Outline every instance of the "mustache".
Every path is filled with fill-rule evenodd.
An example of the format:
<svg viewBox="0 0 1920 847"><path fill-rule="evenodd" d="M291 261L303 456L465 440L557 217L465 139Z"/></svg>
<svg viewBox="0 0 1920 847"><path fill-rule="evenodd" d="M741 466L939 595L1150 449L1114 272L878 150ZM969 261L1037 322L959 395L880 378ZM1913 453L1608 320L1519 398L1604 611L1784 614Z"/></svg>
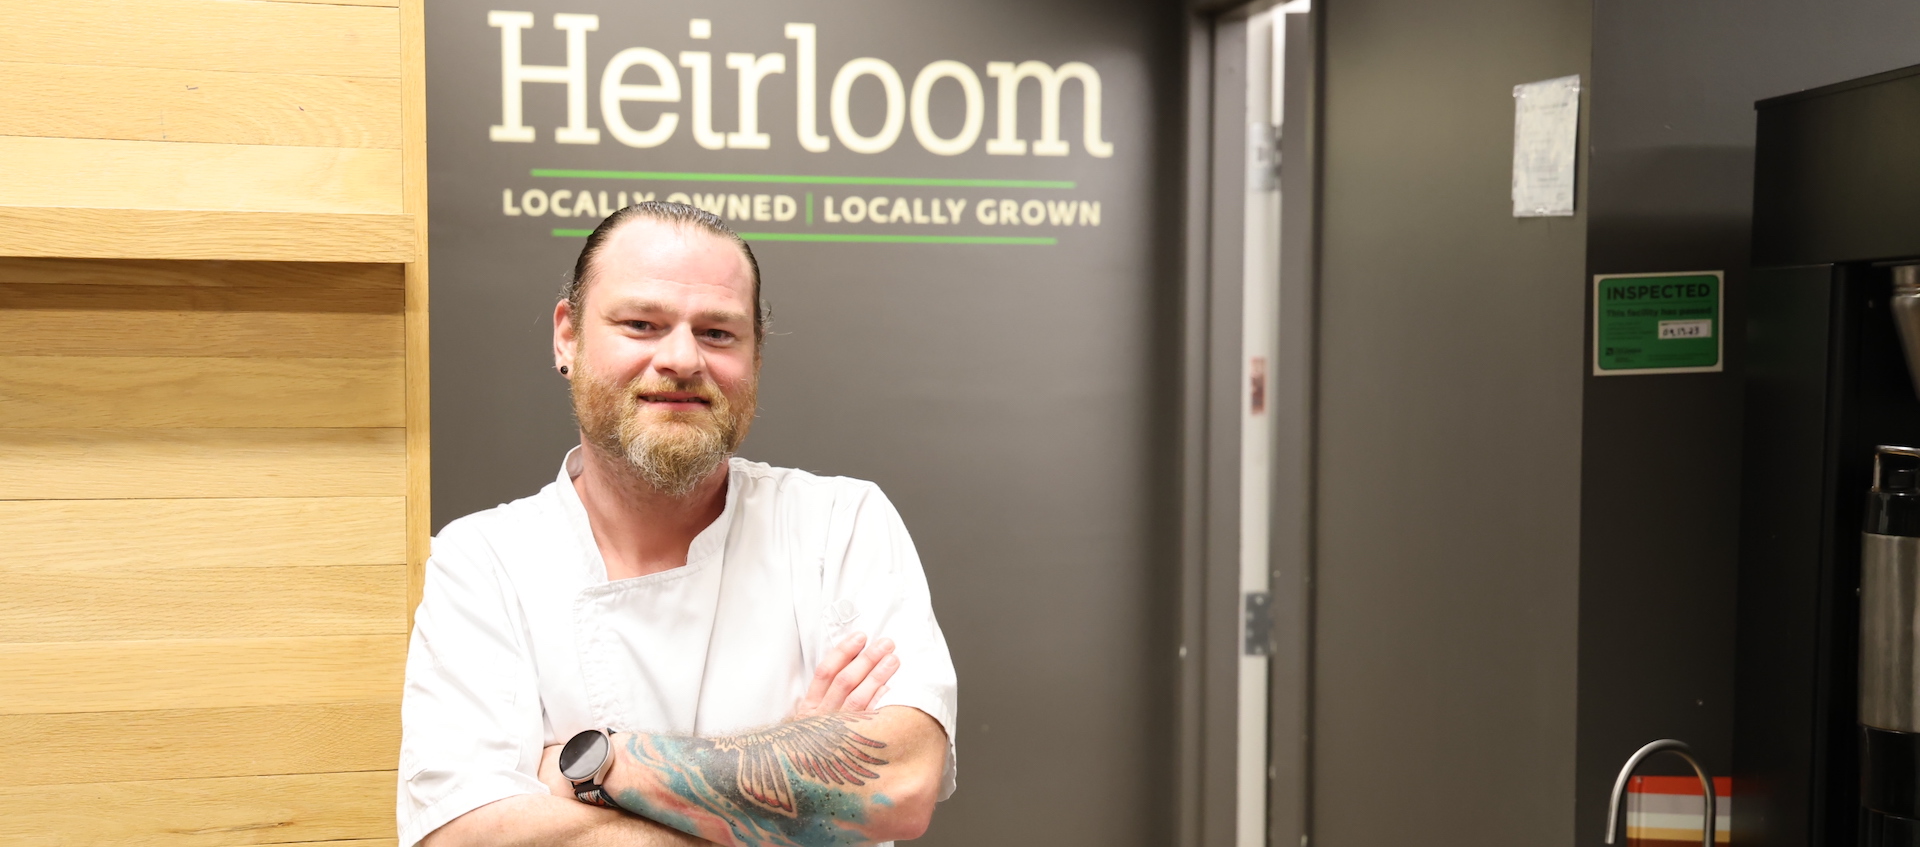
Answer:
<svg viewBox="0 0 1920 847"><path fill-rule="evenodd" d="M712 408L720 408L727 404L725 396L716 384L709 379L679 380L650 375L636 378L627 384L625 391L627 402L637 405L641 396L667 393L690 394L706 402Z"/></svg>

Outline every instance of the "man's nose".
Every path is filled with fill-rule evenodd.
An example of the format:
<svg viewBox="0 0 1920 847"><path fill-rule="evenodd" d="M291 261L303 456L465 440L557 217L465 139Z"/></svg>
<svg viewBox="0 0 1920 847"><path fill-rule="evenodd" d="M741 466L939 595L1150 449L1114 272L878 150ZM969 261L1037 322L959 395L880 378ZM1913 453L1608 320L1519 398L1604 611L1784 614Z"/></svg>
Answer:
<svg viewBox="0 0 1920 847"><path fill-rule="evenodd" d="M652 356L652 368L661 374L683 380L695 378L702 373L704 365L701 351L690 326L683 324L673 328L659 343Z"/></svg>

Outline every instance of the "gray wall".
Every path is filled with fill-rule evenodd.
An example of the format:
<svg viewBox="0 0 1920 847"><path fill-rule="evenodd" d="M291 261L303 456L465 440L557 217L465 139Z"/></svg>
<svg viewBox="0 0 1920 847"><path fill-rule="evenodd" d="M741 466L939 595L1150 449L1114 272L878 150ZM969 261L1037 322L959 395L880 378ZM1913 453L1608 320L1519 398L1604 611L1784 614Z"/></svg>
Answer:
<svg viewBox="0 0 1920 847"><path fill-rule="evenodd" d="M1179 321L1180 9L1168 3L1068 0L901 4L880 0L518 1L501 5L448 0L427 7L433 214L435 523L532 492L552 479L573 433L563 381L550 370L550 316L558 285L582 243L550 229L595 226L598 218L503 217L502 188L726 191L729 186L568 181L529 175L532 168L1076 181L1073 197L1104 203L1100 227L999 230L967 221L944 232L969 235L1058 235L1055 246L757 242L772 319L757 421L742 453L749 459L878 481L912 529L962 684L959 726L960 789L939 811L924 844L1160 845L1171 840L1176 661ZM601 28L589 38L590 125L603 128L596 92L602 66L621 48L714 51L714 127L736 129L736 78L717 54L787 52L789 70L762 85L760 122L772 149L702 151L690 137L686 105L629 104L633 123L644 128L663 107L682 111L681 131L660 148L555 144L552 129L566 120L558 86L527 85L527 122L539 132L535 144L489 143L488 126L500 120L500 35L486 24L487 9L533 10L537 24L524 34L527 64L563 63L564 38L551 27L552 12L598 13ZM909 130L885 153L802 152L795 141L794 46L781 35L784 21L820 24L819 128L831 135L826 94L841 63L860 55L892 61L907 80L932 59L962 60L980 74L989 101L983 137L965 154L943 158L920 148ZM1101 72L1108 159L1082 153L1080 84L1067 85L1061 135L1074 149L1067 157L987 156L998 100L988 61L1086 61ZM876 81L856 86L855 123L872 132L884 103ZM934 90L935 125L951 133L963 114L957 84ZM896 196L1041 197L998 189L862 189ZM1025 82L1020 125L1026 139L1039 135L1038 83ZM687 18L711 18L712 40L689 40ZM836 231L891 235L904 230L865 223ZM817 196L852 192L811 186Z"/></svg>
<svg viewBox="0 0 1920 847"><path fill-rule="evenodd" d="M1588 71L1589 4L1575 0L1328 0L1325 24L1319 375L1314 844L1333 847L1426 843L1561 845L1572 839L1573 815L1582 346L1586 217L1517 220L1510 215L1513 84Z"/></svg>
<svg viewBox="0 0 1920 847"><path fill-rule="evenodd" d="M1578 844L1600 845L1604 832L1605 798L1620 764L1638 746L1657 737L1678 737L1696 746L1713 772L1742 777L1733 748L1735 637L1743 345L1753 175L1754 101L1920 62L1920 6L1895 0L1812 4L1790 0L1713 0L1680 4L1658 0L1598 0L1594 10L1589 265L1593 274L1716 269L1727 271L1727 367L1725 374L1587 378L1582 478L1581 687ZM1736 839L1758 839L1763 824L1734 803ZM1775 843L1806 843L1805 825L1773 820ZM1673 771L1674 762L1655 762L1647 772Z"/></svg>

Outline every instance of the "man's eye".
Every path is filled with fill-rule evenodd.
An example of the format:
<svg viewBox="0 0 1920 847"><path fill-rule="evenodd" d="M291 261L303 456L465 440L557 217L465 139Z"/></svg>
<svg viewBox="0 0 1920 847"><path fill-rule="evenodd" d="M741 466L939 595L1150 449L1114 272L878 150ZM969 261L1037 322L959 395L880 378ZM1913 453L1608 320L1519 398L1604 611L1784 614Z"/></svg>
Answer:
<svg viewBox="0 0 1920 847"><path fill-rule="evenodd" d="M628 327L637 331L651 331L657 328L655 325L647 321L640 321L637 320L625 322Z"/></svg>
<svg viewBox="0 0 1920 847"><path fill-rule="evenodd" d="M720 342L728 342L734 339L735 336L731 333L723 330L711 329L703 333L708 340Z"/></svg>

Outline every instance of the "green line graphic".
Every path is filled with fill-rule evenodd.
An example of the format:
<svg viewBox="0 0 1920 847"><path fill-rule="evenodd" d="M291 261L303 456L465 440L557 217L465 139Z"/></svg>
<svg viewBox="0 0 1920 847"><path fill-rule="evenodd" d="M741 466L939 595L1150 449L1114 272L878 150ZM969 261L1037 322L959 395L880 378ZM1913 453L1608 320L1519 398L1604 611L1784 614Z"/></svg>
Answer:
<svg viewBox="0 0 1920 847"><path fill-rule="evenodd" d="M1023 245L1052 246L1058 244L1055 237L975 236L903 235L836 233L762 233L740 232L741 238L750 242L757 241L852 243L942 244L993 245Z"/></svg>
<svg viewBox="0 0 1920 847"><path fill-rule="evenodd" d="M910 235L839 233L765 233L741 232L739 237L748 241L777 242L856 243L994 245L1056 246L1057 239L1052 237ZM553 237L586 238L593 230L581 229L552 229L551 233Z"/></svg>
<svg viewBox="0 0 1920 847"><path fill-rule="evenodd" d="M987 188L1072 189L1076 187L1075 181L1058 180L978 179L769 174L628 171L533 168L529 174L536 178L607 179L620 180L782 184L803 185L871 185Z"/></svg>

